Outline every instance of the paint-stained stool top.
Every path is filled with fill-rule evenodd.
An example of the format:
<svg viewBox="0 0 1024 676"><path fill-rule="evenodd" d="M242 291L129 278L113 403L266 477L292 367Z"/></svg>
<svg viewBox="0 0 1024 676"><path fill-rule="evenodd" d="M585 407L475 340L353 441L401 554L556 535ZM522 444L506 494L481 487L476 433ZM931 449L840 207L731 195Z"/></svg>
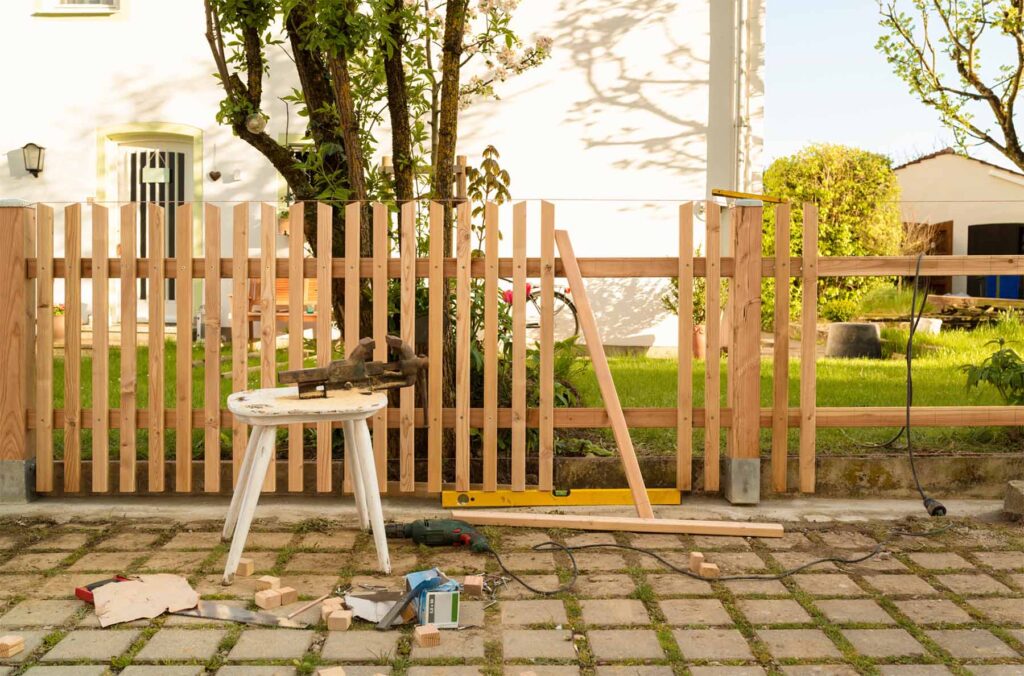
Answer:
<svg viewBox="0 0 1024 676"><path fill-rule="evenodd" d="M277 425L304 422L358 420L366 418L388 405L385 392L369 392L359 389L328 391L326 398L300 399L296 387L250 390L233 393L227 399L227 408L239 421L251 425Z"/></svg>

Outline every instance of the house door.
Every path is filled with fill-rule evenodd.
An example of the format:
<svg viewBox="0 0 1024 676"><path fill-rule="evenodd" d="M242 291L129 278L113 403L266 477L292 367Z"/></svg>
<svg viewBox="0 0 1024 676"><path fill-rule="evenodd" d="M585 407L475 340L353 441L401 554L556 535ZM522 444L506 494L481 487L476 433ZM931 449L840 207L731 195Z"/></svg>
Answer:
<svg viewBox="0 0 1024 676"><path fill-rule="evenodd" d="M179 245L191 246L191 243L177 243L175 230L177 206L193 200L192 149L188 144L169 142L133 143L120 145L119 166L120 202L139 202L136 238L139 258L148 258L153 250L167 257L174 257ZM139 319L148 319L148 302L152 293L164 293L166 322L174 324L177 320L178 312L175 300L176 280L167 280L163 290L152 289L147 279L139 281ZM151 203L165 208L165 238L163 242L150 242L148 207ZM184 315L187 321L190 314L186 308Z"/></svg>

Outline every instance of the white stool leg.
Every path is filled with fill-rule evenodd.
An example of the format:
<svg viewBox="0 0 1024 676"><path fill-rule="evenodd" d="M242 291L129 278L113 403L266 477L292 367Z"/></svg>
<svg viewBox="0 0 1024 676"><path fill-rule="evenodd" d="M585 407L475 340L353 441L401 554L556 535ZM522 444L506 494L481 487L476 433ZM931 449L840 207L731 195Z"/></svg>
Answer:
<svg viewBox="0 0 1024 676"><path fill-rule="evenodd" d="M241 467L236 482L231 502L226 518L222 534L222 540L228 540L233 534L242 500L248 487L250 474L264 428L260 426L255 426L251 429Z"/></svg>
<svg viewBox="0 0 1024 676"><path fill-rule="evenodd" d="M365 488L359 468L360 457L357 450L358 444L355 434L353 421L344 421L343 425L345 444L345 459L350 459L353 476L352 482L355 506L361 529L366 532L370 526L366 507Z"/></svg>
<svg viewBox="0 0 1024 676"><path fill-rule="evenodd" d="M268 467L275 450L276 430L274 426L262 427L262 432L248 480L239 512L237 525L233 536L222 580L224 584L231 584L244 548Z"/></svg>
<svg viewBox="0 0 1024 676"><path fill-rule="evenodd" d="M391 565L386 537L382 508L375 468L371 438L365 418L355 422L356 447L359 460L359 467L362 476L367 508L373 531L374 540L381 571L385 574L391 574Z"/></svg>

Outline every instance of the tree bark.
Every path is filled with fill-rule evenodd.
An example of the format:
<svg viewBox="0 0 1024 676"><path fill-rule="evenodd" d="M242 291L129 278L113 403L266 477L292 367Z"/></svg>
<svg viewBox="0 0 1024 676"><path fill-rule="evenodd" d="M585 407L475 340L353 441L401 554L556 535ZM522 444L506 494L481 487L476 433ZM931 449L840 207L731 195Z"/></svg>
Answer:
<svg viewBox="0 0 1024 676"><path fill-rule="evenodd" d="M411 129L410 125L407 89L402 55L405 43L405 35L401 22L400 12L402 7L402 0L388 0L389 21L387 32L392 44L388 47L382 37L379 47L383 55L388 107L392 130L392 148L394 175L395 200L400 204L414 198L414 173Z"/></svg>

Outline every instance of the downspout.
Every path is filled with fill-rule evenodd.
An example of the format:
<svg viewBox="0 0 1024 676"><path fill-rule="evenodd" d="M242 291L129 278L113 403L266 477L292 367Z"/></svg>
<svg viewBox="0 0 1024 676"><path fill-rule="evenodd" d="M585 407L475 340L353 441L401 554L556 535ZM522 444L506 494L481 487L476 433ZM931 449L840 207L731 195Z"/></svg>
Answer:
<svg viewBox="0 0 1024 676"><path fill-rule="evenodd" d="M734 109L733 114L735 158L733 177L733 185L742 192L748 188L746 173L747 134L745 133L749 111L748 106L749 101L748 80L749 29L748 25L749 15L748 0L735 0L736 8L734 73L735 77Z"/></svg>

